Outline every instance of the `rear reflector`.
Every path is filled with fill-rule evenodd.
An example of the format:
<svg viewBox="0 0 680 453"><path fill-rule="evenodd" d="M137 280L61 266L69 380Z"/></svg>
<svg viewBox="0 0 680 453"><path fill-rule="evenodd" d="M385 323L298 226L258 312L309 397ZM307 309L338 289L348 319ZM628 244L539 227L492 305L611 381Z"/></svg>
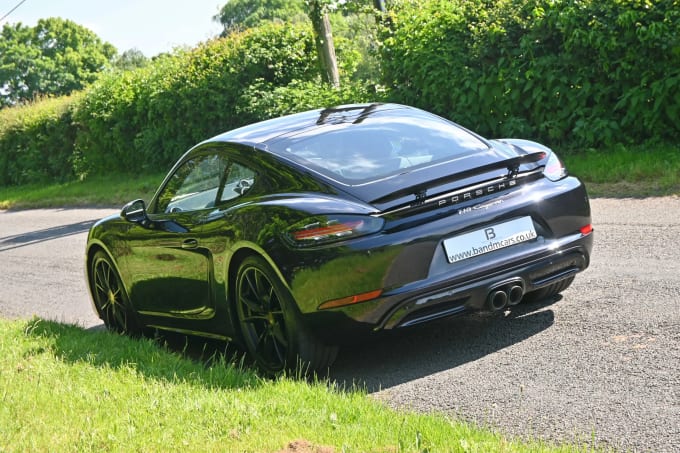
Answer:
<svg viewBox="0 0 680 453"><path fill-rule="evenodd" d="M321 304L317 309L326 309L349 305L367 301L378 298L382 293L382 289L372 291L355 295L333 300L327 301Z"/></svg>
<svg viewBox="0 0 680 453"><path fill-rule="evenodd" d="M593 228L592 224L589 224L580 228L580 231L582 235L587 235L593 232Z"/></svg>

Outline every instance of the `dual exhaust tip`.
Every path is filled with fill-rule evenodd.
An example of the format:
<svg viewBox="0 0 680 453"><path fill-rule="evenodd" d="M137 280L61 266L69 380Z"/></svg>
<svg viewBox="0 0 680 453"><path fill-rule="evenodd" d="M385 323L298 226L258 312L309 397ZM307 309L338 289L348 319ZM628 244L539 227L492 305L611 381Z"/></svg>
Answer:
<svg viewBox="0 0 680 453"><path fill-rule="evenodd" d="M524 286L519 282L513 282L495 288L490 291L487 298L487 307L492 311L498 311L502 310L508 306L513 306L520 303L524 295Z"/></svg>

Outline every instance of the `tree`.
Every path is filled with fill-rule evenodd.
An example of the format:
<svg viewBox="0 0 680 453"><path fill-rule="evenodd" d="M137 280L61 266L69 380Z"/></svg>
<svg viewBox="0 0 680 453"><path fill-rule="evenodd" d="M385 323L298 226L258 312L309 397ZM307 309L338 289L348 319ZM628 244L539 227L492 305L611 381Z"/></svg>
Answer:
<svg viewBox="0 0 680 453"><path fill-rule="evenodd" d="M339 22L343 25L340 37L351 43L352 48L357 49L366 63L362 73L367 74L377 67L369 53L376 45L368 31L354 27L348 28L347 17L351 16L354 25L368 14L373 17L382 17L381 13L385 13L385 0L229 0L214 18L224 26L223 36L249 28L255 27L265 21L298 22L310 19L313 26L315 43L317 50L319 65L323 79L335 87L340 85L340 79L329 13L333 16L334 26Z"/></svg>
<svg viewBox="0 0 680 453"><path fill-rule="evenodd" d="M25 102L41 95L65 95L82 88L96 79L99 72L109 65L116 54L115 46L103 41L90 30L71 21L59 18L40 19L35 27L24 26L20 23L4 25L0 37L0 107Z"/></svg>
<svg viewBox="0 0 680 453"><path fill-rule="evenodd" d="M226 36L234 32L254 27L265 21L272 21L279 20L283 22L294 22L305 21L306 17L304 0L228 0L226 4L221 9L220 13L214 16L214 20L222 24L224 29L221 35Z"/></svg>
<svg viewBox="0 0 680 453"><path fill-rule="evenodd" d="M122 70L129 70L143 67L147 66L150 60L139 50L135 48L133 48L123 52L120 56L116 57L114 63L115 68Z"/></svg>

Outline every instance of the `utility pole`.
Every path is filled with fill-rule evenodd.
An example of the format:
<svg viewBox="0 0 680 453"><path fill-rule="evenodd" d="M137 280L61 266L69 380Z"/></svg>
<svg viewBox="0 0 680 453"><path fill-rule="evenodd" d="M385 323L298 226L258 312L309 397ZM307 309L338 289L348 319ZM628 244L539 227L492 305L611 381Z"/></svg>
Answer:
<svg viewBox="0 0 680 453"><path fill-rule="evenodd" d="M384 13L386 12L385 1L383 0L374 0L374 7L379 11L382 13Z"/></svg>
<svg viewBox="0 0 680 453"><path fill-rule="evenodd" d="M307 0L310 7L310 17L314 28L315 42L323 74L326 81L335 87L340 87L339 73L330 23L326 12L321 5L319 0Z"/></svg>

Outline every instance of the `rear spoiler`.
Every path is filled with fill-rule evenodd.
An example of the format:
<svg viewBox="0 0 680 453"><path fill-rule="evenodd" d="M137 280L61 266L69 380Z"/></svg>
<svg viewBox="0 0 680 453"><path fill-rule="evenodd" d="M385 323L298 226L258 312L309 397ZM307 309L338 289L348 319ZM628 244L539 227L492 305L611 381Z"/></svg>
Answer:
<svg viewBox="0 0 680 453"><path fill-rule="evenodd" d="M370 203L383 203L395 200L407 195L412 194L418 199L425 197L426 190L430 187L441 185L499 169L507 168L508 172L508 179L514 176L518 173L520 165L538 162L546 157L547 153L541 151L518 156L508 159L477 167L467 170L447 175L422 183L417 184L398 190L387 195L371 201Z"/></svg>

